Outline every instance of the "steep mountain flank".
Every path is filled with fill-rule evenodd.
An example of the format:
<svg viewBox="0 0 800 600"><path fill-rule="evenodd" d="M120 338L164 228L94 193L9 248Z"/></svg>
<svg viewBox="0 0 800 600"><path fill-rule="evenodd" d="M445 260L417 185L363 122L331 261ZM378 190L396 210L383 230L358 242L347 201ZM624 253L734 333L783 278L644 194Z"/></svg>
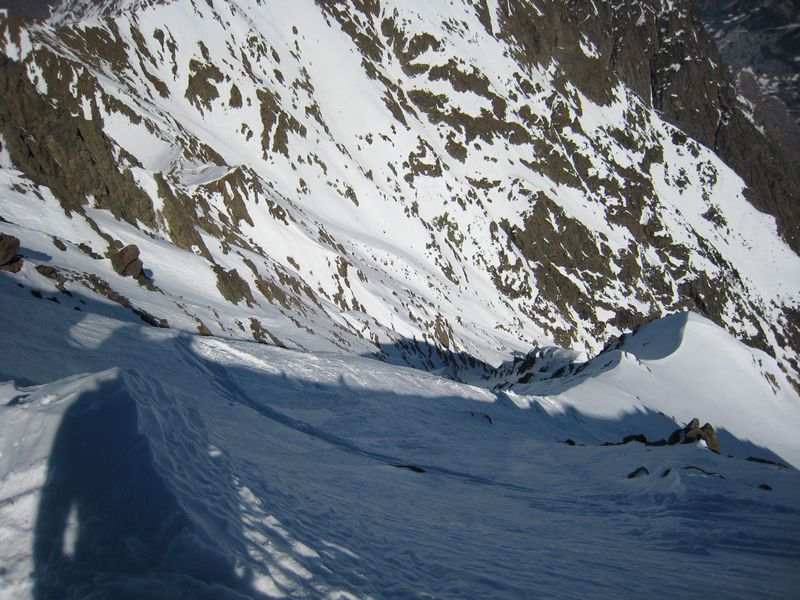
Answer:
<svg viewBox="0 0 800 600"><path fill-rule="evenodd" d="M434 3L354 0L283 3L205 0L87 2L68 1L45 24L4 20L1 114L3 185L0 229L21 239L32 260L64 269L69 285L84 286L86 272L99 278L174 327L300 348L348 351L458 372L462 359L496 364L510 355L553 343L594 353L621 332L665 313L689 308L704 314L743 340L774 355L791 375L797 378L800 298L797 197L800 181L739 100L712 42L681 2L473 1ZM119 277L110 260L131 243L139 250L146 284ZM69 241L66 253L52 253L52 237ZM38 210L64 218L37 219L27 214Z"/></svg>
<svg viewBox="0 0 800 600"><path fill-rule="evenodd" d="M780 102L796 124L800 122L800 103L797 56L800 50L800 3L796 0L761 0L757 1L727 0L723 1L691 0L690 4L717 43L724 59L731 68L740 85L744 82L738 79L747 73L763 100L773 98ZM741 86L739 91L746 92Z"/></svg>

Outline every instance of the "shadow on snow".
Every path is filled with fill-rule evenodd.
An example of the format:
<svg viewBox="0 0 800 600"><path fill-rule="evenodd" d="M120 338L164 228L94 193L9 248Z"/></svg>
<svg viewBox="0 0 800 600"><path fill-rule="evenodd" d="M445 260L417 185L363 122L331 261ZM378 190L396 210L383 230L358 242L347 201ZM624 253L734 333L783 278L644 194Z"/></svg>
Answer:
<svg viewBox="0 0 800 600"><path fill-rule="evenodd" d="M240 477L279 515L295 501L269 485L270 451L274 442L267 433L252 437L256 445L238 466L209 458L208 414L200 416L191 404L196 395L214 403L216 418L223 421L232 408L262 417L274 427L288 428L312 461L324 456L334 464L346 456L359 465L416 465L433 476L457 480L468 487L492 488L492 492L522 498L530 505L545 492L490 472L442 464L435 447L414 446L411 434L407 446L382 450L380 441L350 424L338 430L335 419L323 426L290 414L293 406L330 403L331 413L350 401L352 418L360 401L380 402L380 420L411 432L430 426L432 444L448 444L450 437L474 437L477 443L512 427L524 427L543 440L582 435L577 441L596 446L619 433L667 436L675 428L674 421L656 413L636 413L613 421L588 417L572 410L552 415L537 405L524 412L500 392L493 404L444 396L421 402L398 391L377 391L349 386L344 380L331 384L312 382L241 367L226 367L195 352L189 334L156 341L130 312L76 296L59 304L33 299L25 290L13 290L25 300L25 317L48 324L53 345L41 349L37 369L11 358L6 364L19 379L56 378L128 364L151 364L158 374L121 374L78 396L65 412L50 453L47 480L41 493L34 538L35 598L264 598L253 578L252 540L245 524L256 515L242 503ZM285 569L275 591L291 596L294 584L320 577L343 589L375 594L390 589L399 596L417 594L420 588L398 578L399 573L377 567L371 582L358 575L347 555L331 551L308 560L297 554L299 568ZM524 596L531 586L514 584L514 572L501 570L457 584L465 574L454 574L446 588L437 589L435 573L425 579L432 594ZM65 356L63 345L87 312L105 314L137 325L122 325L96 348L76 347ZM308 523L295 521L292 530L309 539L330 539L368 556L375 551L353 539L332 514L308 517ZM777 458L769 452L719 431L722 450ZM12 310L0 310L0 326L13 333ZM156 365L151 357L168 356L173 363ZM481 559L476 545L475 572L481 571ZM67 303L79 305L84 312L64 310ZM560 510L542 499L542 510ZM183 430L191 431L192 438L179 439ZM409 507L400 505L379 510L405 510ZM369 556L380 564L390 558Z"/></svg>

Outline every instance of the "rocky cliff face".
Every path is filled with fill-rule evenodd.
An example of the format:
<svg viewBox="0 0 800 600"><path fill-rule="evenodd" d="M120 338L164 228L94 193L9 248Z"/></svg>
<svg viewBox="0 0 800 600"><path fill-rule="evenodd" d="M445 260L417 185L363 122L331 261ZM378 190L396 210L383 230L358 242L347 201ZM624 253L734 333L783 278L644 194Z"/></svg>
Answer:
<svg viewBox="0 0 800 600"><path fill-rule="evenodd" d="M13 11L29 19L42 19L48 17L53 6L59 3L57 0L0 0L0 9L4 9Z"/></svg>
<svg viewBox="0 0 800 600"><path fill-rule="evenodd" d="M34 249L44 236L68 241L66 254L51 259L71 284L96 290L87 271L172 326L296 347L356 352L456 372L464 360L497 363L510 354L553 343L594 353L619 332L667 312L688 308L701 312L749 343L775 355L790 373L797 370L799 327L797 178L738 98L712 42L681 2L473 0L419 4L372 0L293 2L191 0L90 3L73 0L43 24L4 20L0 123L5 188L0 203L1 226ZM122 278L110 264L121 248L136 245L143 268L139 284ZM62 213L65 220L33 223L29 211ZM83 243L91 254L70 254Z"/></svg>
<svg viewBox="0 0 800 600"><path fill-rule="evenodd" d="M746 76L753 85L752 95L756 93L763 99L776 98L795 123L800 123L800 83L797 57L800 53L800 4L797 0L761 0L757 1L727 0L723 1L691 0L691 5L718 45L725 61L731 68L736 79Z"/></svg>
<svg viewBox="0 0 800 600"><path fill-rule="evenodd" d="M737 119L728 119L720 133L715 147L722 158L744 177L753 191L752 200L763 210L781 216L783 231L797 252L797 232L793 224L800 222L800 201L796 192L800 169L800 68L797 61L800 51L800 2L792 0L745 2L738 0L711 2L704 0L691 0L690 4L718 46L732 82L727 84L727 97L731 98L733 88L738 93L737 104L749 106L754 118L743 122ZM757 134L762 128L768 136Z"/></svg>

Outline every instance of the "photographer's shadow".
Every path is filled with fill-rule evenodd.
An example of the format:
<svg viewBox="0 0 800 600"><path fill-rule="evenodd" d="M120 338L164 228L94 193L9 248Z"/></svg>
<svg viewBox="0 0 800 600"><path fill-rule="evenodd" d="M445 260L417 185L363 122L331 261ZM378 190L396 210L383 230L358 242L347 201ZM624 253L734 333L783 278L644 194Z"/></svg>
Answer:
<svg viewBox="0 0 800 600"><path fill-rule="evenodd" d="M203 539L158 472L146 437L139 432L136 401L118 378L102 382L96 390L83 393L64 414L50 454L47 479L42 491L35 529L34 552L35 600L79 598L238 598L259 596L251 588L246 578L237 575L230 561Z"/></svg>

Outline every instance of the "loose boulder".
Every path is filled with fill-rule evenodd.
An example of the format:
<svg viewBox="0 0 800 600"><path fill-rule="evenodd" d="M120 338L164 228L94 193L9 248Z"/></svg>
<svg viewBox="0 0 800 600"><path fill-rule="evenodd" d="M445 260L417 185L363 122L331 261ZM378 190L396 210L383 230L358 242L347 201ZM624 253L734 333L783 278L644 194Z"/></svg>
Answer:
<svg viewBox="0 0 800 600"><path fill-rule="evenodd" d="M20 245L19 239L13 236L6 234L0 234L0 265L6 265L16 261Z"/></svg>
<svg viewBox="0 0 800 600"><path fill-rule="evenodd" d="M713 426L707 423L700 427L698 418L694 418L690 422L683 430L684 435L683 440L683 444L696 443L700 441L704 441L707 447L716 453L720 453L720 446Z"/></svg>
<svg viewBox="0 0 800 600"><path fill-rule="evenodd" d="M111 255L112 266L117 273L125 277L129 276L136 279L143 275L143 264L139 257L140 251L136 245L131 244L124 247Z"/></svg>

